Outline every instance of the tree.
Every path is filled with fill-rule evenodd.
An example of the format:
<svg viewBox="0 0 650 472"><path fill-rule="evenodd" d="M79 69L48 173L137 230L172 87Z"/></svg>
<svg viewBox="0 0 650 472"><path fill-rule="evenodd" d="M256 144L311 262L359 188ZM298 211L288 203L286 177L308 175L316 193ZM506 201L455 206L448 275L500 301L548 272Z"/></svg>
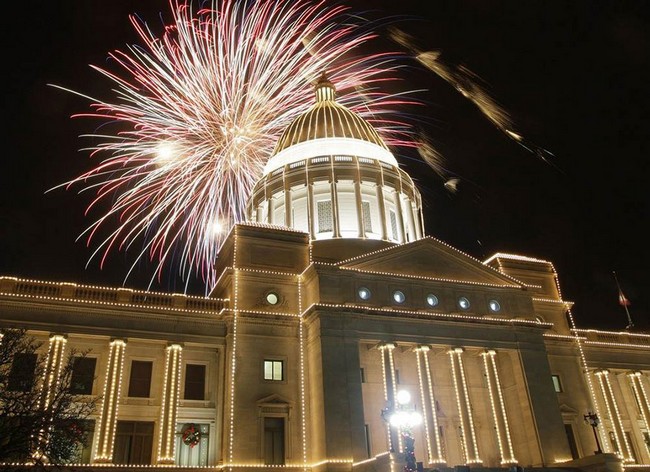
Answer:
<svg viewBox="0 0 650 472"><path fill-rule="evenodd" d="M25 330L13 329L0 329L0 462L10 462L63 464L75 460L81 447L86 445L88 434L88 417L94 411L96 398L74 394L70 388L76 359L85 357L87 353L79 353L73 350L62 360L60 367L54 370L46 364L46 356L39 353L40 343L26 334Z"/></svg>

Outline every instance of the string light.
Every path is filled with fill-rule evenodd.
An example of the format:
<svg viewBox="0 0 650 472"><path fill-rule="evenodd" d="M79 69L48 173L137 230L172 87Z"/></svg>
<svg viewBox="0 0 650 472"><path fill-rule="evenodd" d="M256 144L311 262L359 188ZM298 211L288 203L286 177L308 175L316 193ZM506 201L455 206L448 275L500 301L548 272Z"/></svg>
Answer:
<svg viewBox="0 0 650 472"><path fill-rule="evenodd" d="M174 463L176 442L175 439L175 426L178 408L180 393L180 383L182 352L182 346L178 344L172 344L166 347L165 375L164 375L160 422L160 437L158 445L158 463Z"/></svg>
<svg viewBox="0 0 650 472"><path fill-rule="evenodd" d="M117 417L121 388L121 384L126 341L121 339L115 339L109 343L109 358L104 389L102 409L101 409L99 425L99 433L97 437L94 462L111 462L113 453L115 433L117 424Z"/></svg>
<svg viewBox="0 0 650 472"><path fill-rule="evenodd" d="M629 453L629 445L624 433L624 429L610 382L609 377L609 371L602 369L594 372L598 380L607 411L613 427L617 451L616 452L624 461L628 461L632 460Z"/></svg>

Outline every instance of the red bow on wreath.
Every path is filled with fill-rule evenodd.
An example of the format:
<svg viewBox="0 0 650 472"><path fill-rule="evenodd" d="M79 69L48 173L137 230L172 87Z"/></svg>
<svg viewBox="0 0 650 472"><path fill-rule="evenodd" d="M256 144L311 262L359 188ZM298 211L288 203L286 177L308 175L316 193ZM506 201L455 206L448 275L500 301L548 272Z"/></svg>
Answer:
<svg viewBox="0 0 650 472"><path fill-rule="evenodd" d="M182 439L184 444L189 446L192 448L196 446L199 442L201 437L201 432L197 428L195 424L190 424L182 431Z"/></svg>

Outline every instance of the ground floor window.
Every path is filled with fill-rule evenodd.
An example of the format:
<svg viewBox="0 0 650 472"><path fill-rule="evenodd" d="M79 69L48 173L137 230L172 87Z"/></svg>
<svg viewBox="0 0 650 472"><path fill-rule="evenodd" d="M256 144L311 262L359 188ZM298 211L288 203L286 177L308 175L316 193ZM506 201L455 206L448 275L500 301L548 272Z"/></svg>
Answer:
<svg viewBox="0 0 650 472"><path fill-rule="evenodd" d="M91 453L93 441L95 422L94 420L78 420L70 425L71 428L80 429L84 432L83 441L74 445L74 450L67 462L79 464L91 464Z"/></svg>
<svg viewBox="0 0 650 472"><path fill-rule="evenodd" d="M178 423L176 427L176 465L183 466L208 466L209 431L209 424L189 423Z"/></svg>
<svg viewBox="0 0 650 472"><path fill-rule="evenodd" d="M152 460L152 451L154 427L154 422L123 421L118 421L117 424L114 450L113 463L118 464L151 464Z"/></svg>

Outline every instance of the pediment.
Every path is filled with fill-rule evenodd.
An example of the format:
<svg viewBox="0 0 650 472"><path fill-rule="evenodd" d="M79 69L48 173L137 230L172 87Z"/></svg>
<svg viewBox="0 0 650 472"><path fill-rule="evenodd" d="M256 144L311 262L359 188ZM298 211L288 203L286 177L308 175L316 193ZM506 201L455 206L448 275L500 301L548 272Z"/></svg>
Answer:
<svg viewBox="0 0 650 472"><path fill-rule="evenodd" d="M266 405L267 406L273 405L276 406L290 406L291 402L285 398L281 396L276 394L271 395L267 396L260 399L256 402L258 406Z"/></svg>
<svg viewBox="0 0 650 472"><path fill-rule="evenodd" d="M578 411L567 405L563 403L559 406L561 414L573 415L577 415Z"/></svg>
<svg viewBox="0 0 650 472"><path fill-rule="evenodd" d="M464 253L441 241L431 237L426 237L420 240L370 253L340 262L339 267L379 273L438 279L448 281L518 287L523 286L521 282L496 270L484 264L480 261Z"/></svg>

